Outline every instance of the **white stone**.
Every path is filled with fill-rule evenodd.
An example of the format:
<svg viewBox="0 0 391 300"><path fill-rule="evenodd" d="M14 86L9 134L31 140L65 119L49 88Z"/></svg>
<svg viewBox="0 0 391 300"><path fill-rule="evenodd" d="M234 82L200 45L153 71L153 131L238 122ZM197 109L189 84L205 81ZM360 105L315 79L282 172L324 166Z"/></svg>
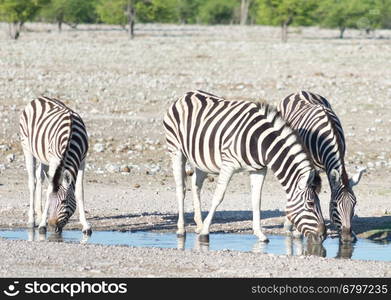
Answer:
<svg viewBox="0 0 391 300"><path fill-rule="evenodd" d="M111 173L116 173L120 171L120 166L116 164L107 164L105 167L106 170Z"/></svg>
<svg viewBox="0 0 391 300"><path fill-rule="evenodd" d="M15 160L15 155L13 154L8 154L6 157L7 162L11 163L12 162Z"/></svg>
<svg viewBox="0 0 391 300"><path fill-rule="evenodd" d="M94 150L94 152L96 152L100 153L105 151L105 145L100 143L96 143L98 144L95 144L93 148Z"/></svg>

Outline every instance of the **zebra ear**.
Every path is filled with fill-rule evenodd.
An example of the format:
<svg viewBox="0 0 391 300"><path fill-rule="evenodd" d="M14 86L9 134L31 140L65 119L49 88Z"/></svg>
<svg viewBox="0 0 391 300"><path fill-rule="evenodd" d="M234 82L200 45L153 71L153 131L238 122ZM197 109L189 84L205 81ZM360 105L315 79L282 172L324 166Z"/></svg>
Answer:
<svg viewBox="0 0 391 300"><path fill-rule="evenodd" d="M329 175L330 183L333 188L339 185L341 180L340 174L337 169L332 169L330 172L330 177Z"/></svg>
<svg viewBox="0 0 391 300"><path fill-rule="evenodd" d="M315 188L316 193L319 193L321 188L321 179L318 172L315 170L311 170L313 171L310 171L307 181L307 187Z"/></svg>
<svg viewBox="0 0 391 300"><path fill-rule="evenodd" d="M316 175L316 171L315 170L311 170L308 177L307 181L307 185L311 185L312 184L314 180Z"/></svg>
<svg viewBox="0 0 391 300"><path fill-rule="evenodd" d="M349 179L349 185L351 188L359 183L360 180L363 173L366 172L366 168L360 168L358 172Z"/></svg>

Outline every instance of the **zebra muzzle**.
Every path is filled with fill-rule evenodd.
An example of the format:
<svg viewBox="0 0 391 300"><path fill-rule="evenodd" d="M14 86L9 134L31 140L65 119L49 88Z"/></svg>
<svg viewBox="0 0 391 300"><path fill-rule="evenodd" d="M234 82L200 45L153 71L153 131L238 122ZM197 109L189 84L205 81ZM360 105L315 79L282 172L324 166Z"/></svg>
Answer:
<svg viewBox="0 0 391 300"><path fill-rule="evenodd" d="M326 228L324 224L322 223L323 224L319 224L317 228L316 233L311 233L309 237L310 242L314 244L320 244L325 240L327 236L326 232Z"/></svg>
<svg viewBox="0 0 391 300"><path fill-rule="evenodd" d="M350 227L342 227L340 237L340 241L343 243L351 243L356 241L357 240Z"/></svg>
<svg viewBox="0 0 391 300"><path fill-rule="evenodd" d="M57 219L55 218L49 218L48 223L49 226L52 227L57 227Z"/></svg>

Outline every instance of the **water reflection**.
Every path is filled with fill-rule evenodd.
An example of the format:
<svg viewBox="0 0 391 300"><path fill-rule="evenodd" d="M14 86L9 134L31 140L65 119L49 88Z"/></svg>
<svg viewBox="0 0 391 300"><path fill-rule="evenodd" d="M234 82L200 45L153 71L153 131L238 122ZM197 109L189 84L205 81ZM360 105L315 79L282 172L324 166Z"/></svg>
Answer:
<svg viewBox="0 0 391 300"><path fill-rule="evenodd" d="M63 235L60 231L60 233L51 232L47 233L40 233L38 229L28 229L27 232L27 240L30 241L40 241L59 242L63 242L68 239L64 239ZM87 243L90 237L90 235L86 234L82 234L82 235L81 239L74 239L75 242L79 242L82 244Z"/></svg>
<svg viewBox="0 0 391 300"><path fill-rule="evenodd" d="M301 237L295 237L290 235L285 238L285 253L290 256L295 255L303 255L304 251L304 245L303 238Z"/></svg>
<svg viewBox="0 0 391 300"><path fill-rule="evenodd" d="M201 252L205 252L209 251L210 247L210 243L208 242L204 242L199 240L197 235L194 242L194 249Z"/></svg>
<svg viewBox="0 0 391 300"><path fill-rule="evenodd" d="M338 238L328 238L321 245L309 243L306 238L297 238L293 236L269 235L270 243L259 242L255 236L250 234L242 234L216 233L211 235L210 243L200 242L197 235L193 233L188 233L186 238L176 238L175 233L139 232L97 231L91 237L84 235L79 231L64 231L61 235L50 232L41 235L37 229L34 230L0 230L0 236L3 237L16 240L43 241L82 243L110 245L125 245L137 247L177 248L181 250L188 249L205 252L209 250L250 251L254 253L296 256L305 255L313 255L323 257L347 259L360 259L390 261L390 257L391 243L378 243L365 239L360 239L355 243L340 243Z"/></svg>
<svg viewBox="0 0 391 300"><path fill-rule="evenodd" d="M304 253L304 255L312 255L322 257L326 257L327 253L327 252L323 244L316 244L309 242L307 242L307 245L306 250Z"/></svg>
<svg viewBox="0 0 391 300"><path fill-rule="evenodd" d="M311 255L322 257L327 257L327 252L326 248L333 244L331 240L322 244L318 244L312 243L301 237L295 237L291 235L276 240L272 238L270 243L265 243L258 240L254 242L248 241L248 249L254 253L266 254L268 253L281 254L285 254L290 256ZM177 237L177 249L182 250L189 248L202 252L210 250L223 249L220 245L226 243L228 249L235 250L238 248L244 247L245 241L244 242L239 239L233 242L219 238L215 240L213 238L210 243L200 242L196 234L193 239L194 243L193 245L186 244L186 237ZM352 258L355 243L338 243L338 250L336 258Z"/></svg>
<svg viewBox="0 0 391 300"><path fill-rule="evenodd" d="M177 236L177 249L180 250L184 250L185 248L185 243L186 239L185 236Z"/></svg>
<svg viewBox="0 0 391 300"><path fill-rule="evenodd" d="M352 257L354 249L354 243L341 243L340 241L339 245L338 250L336 257L337 258L342 258L349 259Z"/></svg>
<svg viewBox="0 0 391 300"><path fill-rule="evenodd" d="M258 240L254 244L252 248L252 252L257 253L266 254L267 252L267 247L268 243L262 242Z"/></svg>
<svg viewBox="0 0 391 300"><path fill-rule="evenodd" d="M46 240L46 233L39 233L38 229L31 229L31 228L27 230L28 240L29 241L42 241Z"/></svg>
<svg viewBox="0 0 391 300"><path fill-rule="evenodd" d="M53 233L55 232L48 234L47 240L50 242L63 242L64 240L62 234L63 233Z"/></svg>

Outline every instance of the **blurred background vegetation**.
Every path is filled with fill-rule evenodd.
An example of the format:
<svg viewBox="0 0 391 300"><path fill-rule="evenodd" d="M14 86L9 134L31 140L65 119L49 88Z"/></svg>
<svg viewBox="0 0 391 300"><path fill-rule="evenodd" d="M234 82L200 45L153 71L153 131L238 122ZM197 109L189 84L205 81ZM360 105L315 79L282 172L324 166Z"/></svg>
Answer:
<svg viewBox="0 0 391 300"><path fill-rule="evenodd" d="M187 24L230 24L251 25L258 24L276 26L280 26L282 40L287 41L288 26L316 26L339 29L339 38L343 38L344 33L347 28L363 29L368 33L378 28L391 29L391 0L0 0L0 21L9 23L9 36L17 40L24 23L28 21L56 23L60 32L64 24L76 28L79 23L102 23L120 26L128 31L132 39L134 35L134 23L164 23Z"/></svg>

